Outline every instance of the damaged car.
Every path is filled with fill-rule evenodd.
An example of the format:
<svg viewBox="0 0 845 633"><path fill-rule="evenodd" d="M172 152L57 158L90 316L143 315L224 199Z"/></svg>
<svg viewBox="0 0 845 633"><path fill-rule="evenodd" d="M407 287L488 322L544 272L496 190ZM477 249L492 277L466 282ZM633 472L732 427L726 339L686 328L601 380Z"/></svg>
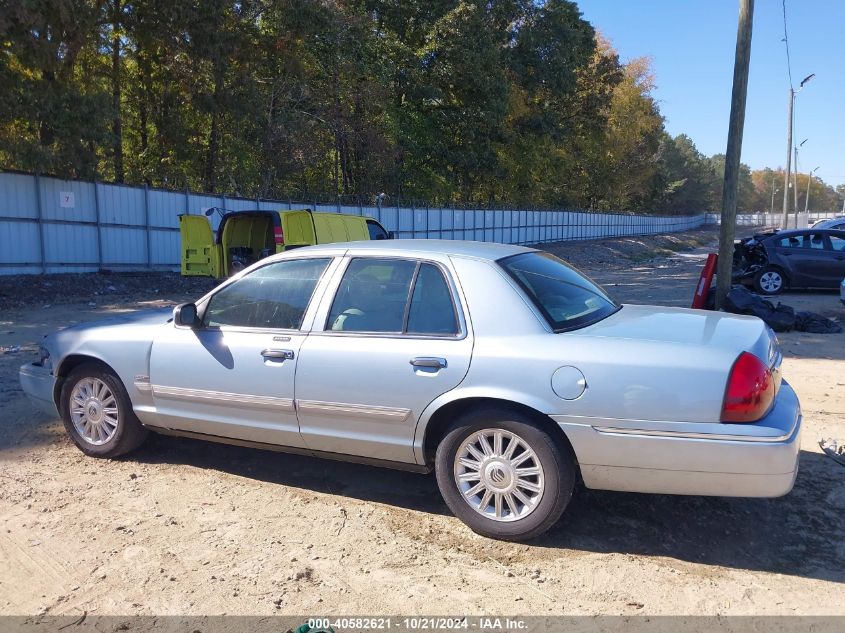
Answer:
<svg viewBox="0 0 845 633"><path fill-rule="evenodd" d="M845 274L845 230L806 229L778 231L759 234L735 243L733 263L733 281L751 285L757 293L767 295L776 295L787 289L836 289Z"/></svg>

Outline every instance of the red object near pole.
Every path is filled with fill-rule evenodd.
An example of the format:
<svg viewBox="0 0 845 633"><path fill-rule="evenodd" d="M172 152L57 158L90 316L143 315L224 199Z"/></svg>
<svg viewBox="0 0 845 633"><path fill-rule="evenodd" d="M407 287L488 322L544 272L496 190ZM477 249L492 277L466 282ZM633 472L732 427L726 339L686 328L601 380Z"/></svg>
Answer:
<svg viewBox="0 0 845 633"><path fill-rule="evenodd" d="M694 309L700 309L705 308L707 296L709 292L718 261L718 255L714 253L708 254L707 260L701 272L700 277L694 296L691 307Z"/></svg>

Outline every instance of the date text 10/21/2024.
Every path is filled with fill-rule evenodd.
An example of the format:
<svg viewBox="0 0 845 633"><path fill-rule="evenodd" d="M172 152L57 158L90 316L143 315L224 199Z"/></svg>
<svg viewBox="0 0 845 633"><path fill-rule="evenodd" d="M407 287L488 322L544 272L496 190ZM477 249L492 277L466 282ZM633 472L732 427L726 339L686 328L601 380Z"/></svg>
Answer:
<svg viewBox="0 0 845 633"><path fill-rule="evenodd" d="M427 617L422 616L397 619L386 617L315 618L309 619L307 623L293 633L313 633L353 631L398 630L419 631L475 630L495 632L527 630L528 624L525 620L518 618L481 617L471 618Z"/></svg>

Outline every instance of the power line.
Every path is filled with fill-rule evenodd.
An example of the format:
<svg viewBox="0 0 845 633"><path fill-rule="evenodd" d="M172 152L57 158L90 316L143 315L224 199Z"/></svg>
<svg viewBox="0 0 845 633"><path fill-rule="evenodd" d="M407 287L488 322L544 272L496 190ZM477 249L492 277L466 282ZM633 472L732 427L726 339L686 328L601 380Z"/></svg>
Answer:
<svg viewBox="0 0 845 633"><path fill-rule="evenodd" d="M787 63L787 68L790 88L793 88L793 83L791 69L791 63L788 39L787 19L786 8L786 0L782 0L784 32L784 36L783 41L785 44Z"/></svg>

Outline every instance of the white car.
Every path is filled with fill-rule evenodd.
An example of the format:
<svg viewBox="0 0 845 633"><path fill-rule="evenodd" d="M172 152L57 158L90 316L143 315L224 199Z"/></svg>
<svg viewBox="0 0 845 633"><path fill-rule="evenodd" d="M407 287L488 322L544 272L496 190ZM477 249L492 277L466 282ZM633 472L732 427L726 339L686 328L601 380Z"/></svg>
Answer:
<svg viewBox="0 0 845 633"><path fill-rule="evenodd" d="M394 240L325 245L298 249L263 259L197 301L168 311L155 311L69 327L45 338L40 362L24 365L19 373L23 389L47 411L60 412L72 441L88 456L111 458L138 448L149 431L376 464L424 472L434 470L446 505L476 532L501 539L528 539L552 527L568 504L577 480L596 489L675 494L770 497L789 493L797 473L801 416L797 395L781 377L781 351L774 333L758 318L686 309L618 304L589 279L548 253L518 246L438 240Z"/></svg>

